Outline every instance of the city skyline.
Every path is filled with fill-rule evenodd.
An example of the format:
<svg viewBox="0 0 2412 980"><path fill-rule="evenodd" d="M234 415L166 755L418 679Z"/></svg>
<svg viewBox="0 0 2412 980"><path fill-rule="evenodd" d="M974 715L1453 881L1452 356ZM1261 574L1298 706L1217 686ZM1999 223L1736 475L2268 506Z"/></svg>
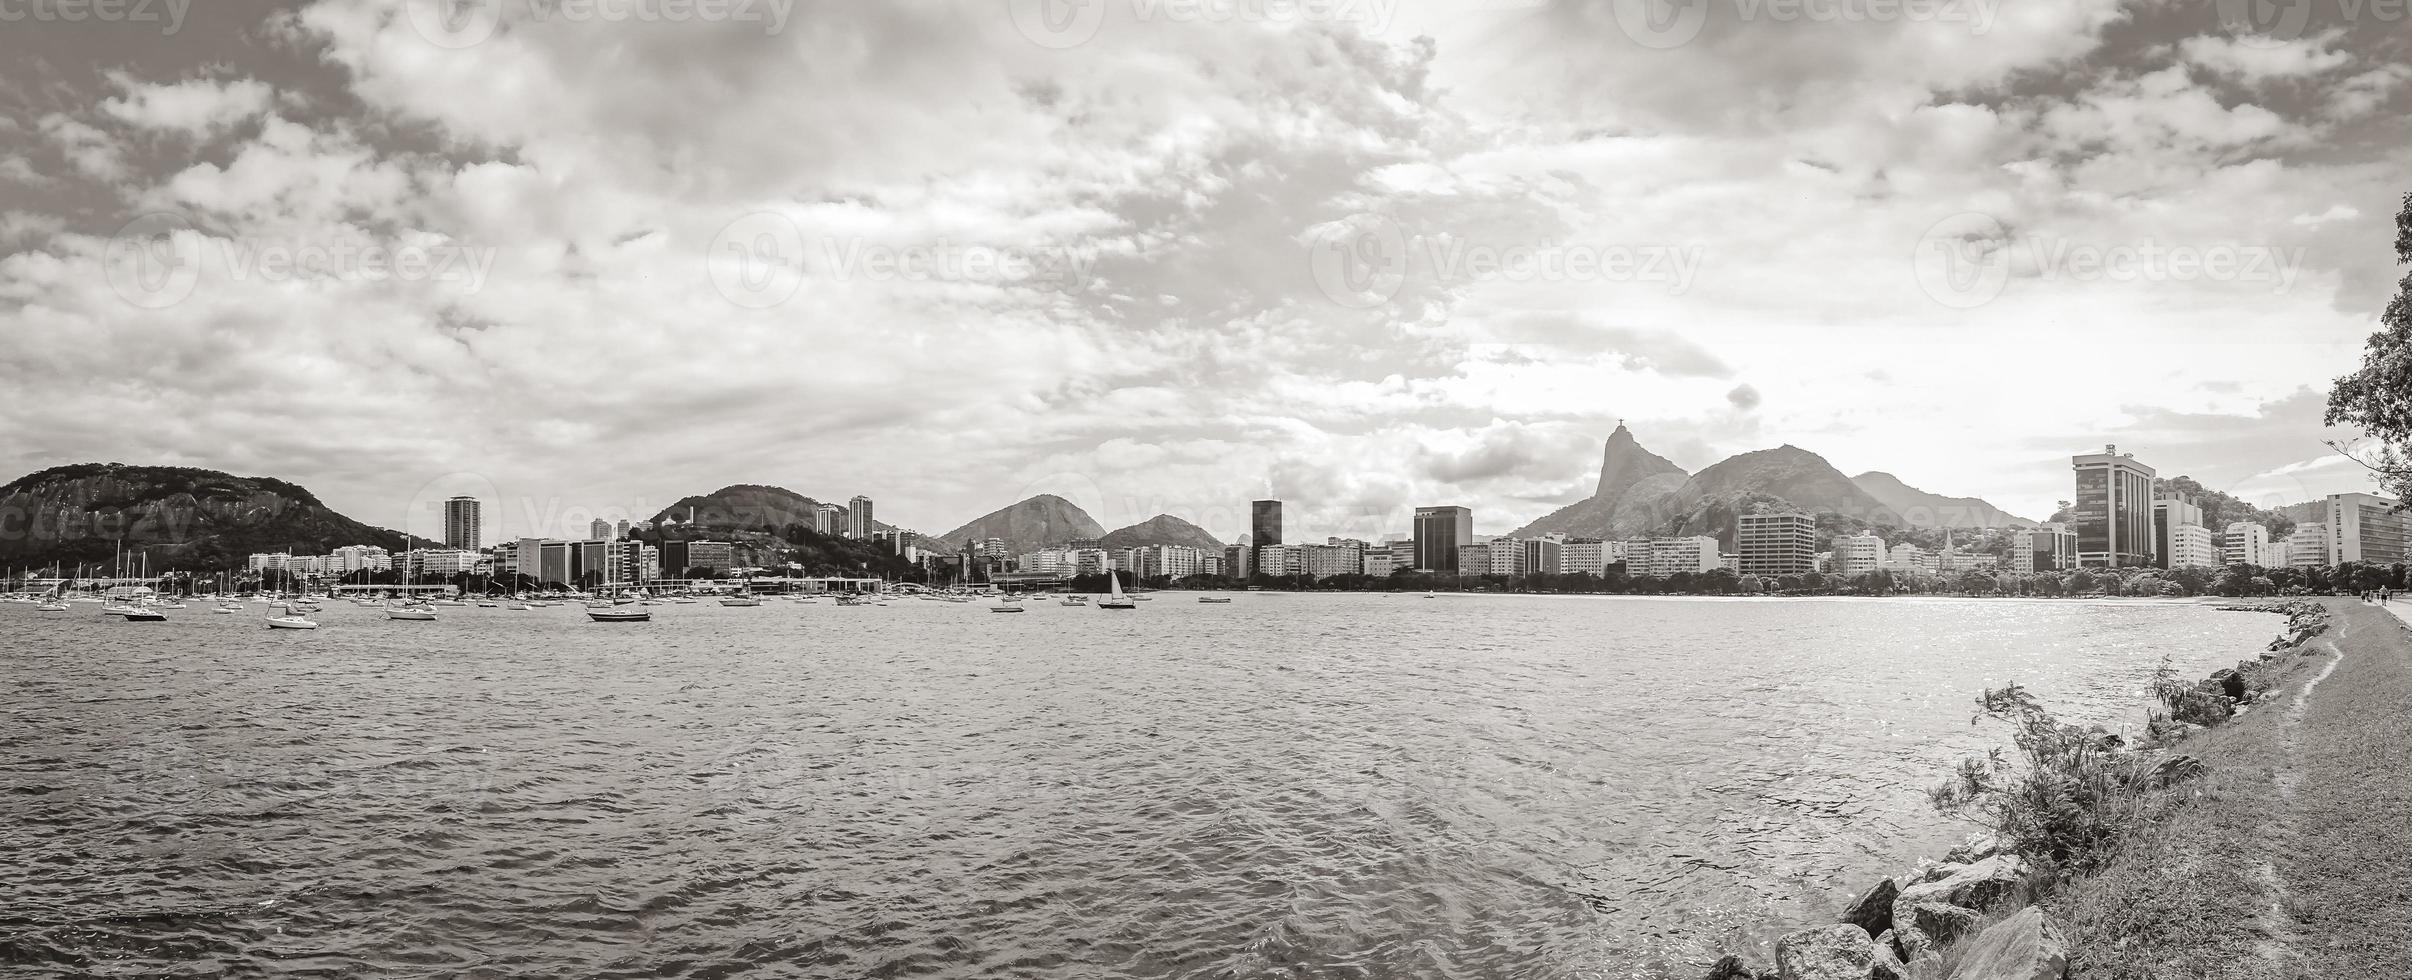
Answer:
<svg viewBox="0 0 2412 980"><path fill-rule="evenodd" d="M1269 495L1293 501L1293 524L1456 500L1506 529L1581 496L1600 435L1627 418L1686 469L1782 442L2031 516L2050 510L2066 446L2115 442L2250 500L2303 500L2367 485L2322 439L2320 391L2350 369L2395 276L2388 223L2407 163L2406 62L2381 26L2311 23L2284 37L2237 38L2210 8L2082 2L1966 22L1912 18L1804 23L1722 7L1675 38L1635 26L1624 0L1529 5L1362 4L1362 18L1176 20L1152 6L1095 5L1105 18L1051 27L1020 3L837 5L773 22L646 22L498 7L508 22L428 20L423 4L322 0L5 32L13 151L0 158L1 424L22 435L0 465L126 460L300 478L341 511L381 525L452 493L557 504L488 515L491 534L563 533L561 508L666 503L728 484L768 481L825 499L867 493L901 524L931 529L1041 491L1159 502L1193 513ZM2113 386L2031 353L2083 348L2125 368ZM894 69L872 81L814 54L834 45Z"/></svg>

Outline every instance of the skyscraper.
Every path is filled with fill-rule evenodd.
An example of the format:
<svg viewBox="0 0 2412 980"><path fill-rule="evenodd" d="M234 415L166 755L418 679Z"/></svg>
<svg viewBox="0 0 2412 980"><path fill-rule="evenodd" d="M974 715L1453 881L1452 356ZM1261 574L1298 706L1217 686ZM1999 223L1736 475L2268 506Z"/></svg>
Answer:
<svg viewBox="0 0 2412 980"><path fill-rule="evenodd" d="M447 548L461 550L479 550L482 546L482 531L481 502L469 496L455 496L445 501L443 508L443 542Z"/></svg>
<svg viewBox="0 0 2412 980"><path fill-rule="evenodd" d="M613 526L610 521L598 518L590 523L589 541L607 541L613 539Z"/></svg>
<svg viewBox="0 0 2412 980"><path fill-rule="evenodd" d="M1414 514L1414 567L1419 570L1449 572L1459 570L1459 550L1461 546L1473 543L1470 509L1462 506L1418 507Z"/></svg>
<svg viewBox="0 0 2412 980"><path fill-rule="evenodd" d="M1283 544L1283 503L1278 500L1256 500L1251 505L1251 536L1253 544L1259 547Z"/></svg>
<svg viewBox="0 0 2412 980"><path fill-rule="evenodd" d="M2132 454L2118 454L2115 445L2106 445L2102 453L2072 456L2075 485L2072 523L2077 536L2079 565L2087 567L2142 567L2157 564L2151 508L2155 469L2136 460Z"/></svg>
<svg viewBox="0 0 2412 980"><path fill-rule="evenodd" d="M1803 513L1744 514L1737 518L1736 547L1740 573L1751 575L1801 575L1815 570L1816 528L1814 519Z"/></svg>
<svg viewBox="0 0 2412 980"><path fill-rule="evenodd" d="M871 498L858 494L851 499L848 508L848 519L847 536L858 539L868 539L875 525L873 517L873 502Z"/></svg>
<svg viewBox="0 0 2412 980"><path fill-rule="evenodd" d="M2412 559L2412 514L2396 512L2397 500L2359 492L2329 495L2325 500L2326 549L2330 563L2360 562L2393 563Z"/></svg>

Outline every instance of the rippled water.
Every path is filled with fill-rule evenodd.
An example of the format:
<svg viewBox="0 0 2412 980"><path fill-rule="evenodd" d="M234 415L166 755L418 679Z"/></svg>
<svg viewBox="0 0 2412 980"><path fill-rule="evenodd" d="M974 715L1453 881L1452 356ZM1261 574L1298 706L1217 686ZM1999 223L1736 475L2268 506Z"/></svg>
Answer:
<svg viewBox="0 0 2412 980"><path fill-rule="evenodd" d="M283 633L197 607L158 625L0 605L1 973L232 976L1646 977L1699 970L1713 948L1830 915L1859 883L1959 837L1924 812L1921 793L1957 755L1995 744L1999 731L1969 726L1970 698L1983 684L2025 681L2067 714L2112 722L2140 720L2144 678L2165 653L2194 675L2250 654L2278 621L2187 604L1250 595L1220 606L1169 594L1129 615L1044 605L1011 617L960 604L661 606L651 625L590 625L577 610L448 609L438 623L387 622L376 611L332 606L317 633Z"/></svg>

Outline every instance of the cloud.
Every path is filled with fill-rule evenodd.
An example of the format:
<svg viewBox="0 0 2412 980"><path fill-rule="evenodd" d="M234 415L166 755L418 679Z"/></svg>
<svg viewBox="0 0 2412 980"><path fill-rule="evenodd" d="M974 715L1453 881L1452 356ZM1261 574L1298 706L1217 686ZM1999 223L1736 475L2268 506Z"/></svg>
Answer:
<svg viewBox="0 0 2412 980"><path fill-rule="evenodd" d="M1746 383L1736 386L1726 394L1727 403L1744 412L1754 411L1760 406L1762 399L1760 392L1754 387Z"/></svg>
<svg viewBox="0 0 2412 980"><path fill-rule="evenodd" d="M2193 64L2252 83L2261 83L2276 79L2294 79L2327 73L2351 63L2352 55L2336 46L2345 33L2342 28L2311 36L2291 39L2257 38L2250 40L2210 35L2187 38L2179 45L2184 57Z"/></svg>
<svg viewBox="0 0 2412 980"><path fill-rule="evenodd" d="M125 73L111 73L110 80L124 95L103 100L97 108L109 117L140 128L177 131L197 137L263 114L269 107L273 93L268 84L247 77L222 81L195 79L172 83L144 83Z"/></svg>

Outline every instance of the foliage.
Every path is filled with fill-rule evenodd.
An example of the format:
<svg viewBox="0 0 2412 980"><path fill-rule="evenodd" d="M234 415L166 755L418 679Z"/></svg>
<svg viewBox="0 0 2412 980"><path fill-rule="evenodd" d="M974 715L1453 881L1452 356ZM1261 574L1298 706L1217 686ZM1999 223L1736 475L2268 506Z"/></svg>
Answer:
<svg viewBox="0 0 2412 980"><path fill-rule="evenodd" d="M2009 759L1998 749L1981 758L1964 759L1948 782L1930 791L1930 802L1939 812L1979 820L2010 848L2062 875L2089 871L2106 858L2123 828L2142 812L2147 781L2141 772L2111 751L2102 732L2058 722L2021 685L1985 690L1977 700L1980 711L1972 723L1989 719L2009 723L2017 759Z"/></svg>
<svg viewBox="0 0 2412 980"><path fill-rule="evenodd" d="M2156 669L2151 686L2152 693L2167 709L2171 720L2208 727L2224 722L2233 715L2233 705L2224 694L2207 682L2186 681L2180 678L2171 660L2165 656Z"/></svg>
<svg viewBox="0 0 2412 980"><path fill-rule="evenodd" d="M2380 317L2380 328L2367 339L2362 365L2354 372L2334 381L2323 422L2330 426L2353 425L2379 440L2378 454L2363 461L2377 471L2383 491L2399 500L2412 500L2412 459L2407 459L2406 448L2412 446L2412 274L2407 274ZM2397 217L2396 253L2399 264L2412 262L2412 194L2407 194Z"/></svg>

